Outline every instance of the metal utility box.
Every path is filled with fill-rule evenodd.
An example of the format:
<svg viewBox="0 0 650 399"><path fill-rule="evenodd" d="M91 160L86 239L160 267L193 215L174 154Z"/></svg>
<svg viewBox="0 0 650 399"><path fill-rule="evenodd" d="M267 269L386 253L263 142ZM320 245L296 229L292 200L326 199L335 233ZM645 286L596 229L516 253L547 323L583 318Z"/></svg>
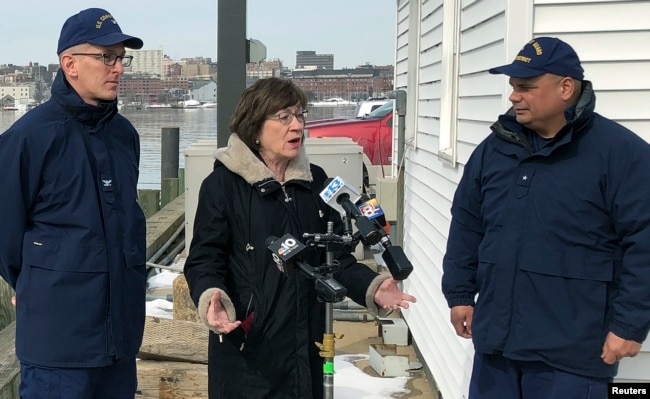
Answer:
<svg viewBox="0 0 650 399"><path fill-rule="evenodd" d="M338 176L354 187L361 193L363 190L363 148L354 142L351 138L339 137L333 138L305 138L305 147L311 163L315 164L323 168L326 173L329 177L334 177ZM353 254L359 260L364 260L364 247L361 243L357 245Z"/></svg>
<svg viewBox="0 0 650 399"><path fill-rule="evenodd" d="M396 345L376 344L369 345L369 361L372 368L382 377L407 377L410 375L409 370L410 369L409 356L405 354L400 354Z"/></svg>
<svg viewBox="0 0 650 399"><path fill-rule="evenodd" d="M200 187L203 181L210 173L213 169L214 163L214 151L218 148L216 140L198 140L184 150L185 180L185 255L187 255L193 235L193 228L195 215L198 202L198 196Z"/></svg>
<svg viewBox="0 0 650 399"><path fill-rule="evenodd" d="M376 193L376 197L381 206L388 221L397 221L397 178L377 178Z"/></svg>
<svg viewBox="0 0 650 399"><path fill-rule="evenodd" d="M409 329L404 319L396 317L391 318L378 318L379 332L379 336L383 338L383 343L401 346L409 346L408 339Z"/></svg>
<svg viewBox="0 0 650 399"><path fill-rule="evenodd" d="M363 186L363 148L349 138L339 137L333 138L306 138L305 141L306 150L309 156L310 162L323 168L329 177L339 176L350 184L355 186L359 192L362 192Z"/></svg>

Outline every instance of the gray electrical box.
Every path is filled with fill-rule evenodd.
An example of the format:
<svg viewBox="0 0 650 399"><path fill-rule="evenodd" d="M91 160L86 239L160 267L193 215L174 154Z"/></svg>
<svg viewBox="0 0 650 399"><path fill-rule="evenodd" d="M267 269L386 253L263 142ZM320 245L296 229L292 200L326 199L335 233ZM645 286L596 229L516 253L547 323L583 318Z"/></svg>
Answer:
<svg viewBox="0 0 650 399"><path fill-rule="evenodd" d="M185 245L184 255L188 254L189 249L193 235L194 221L198 201L199 189L204 179L212 172L214 165L214 152L218 148L216 140L198 140L184 150L185 159L184 163L185 167Z"/></svg>
<svg viewBox="0 0 650 399"><path fill-rule="evenodd" d="M353 142L351 138L341 137L330 137L328 138L306 138L305 141L306 150L309 156L310 162L323 168L329 177L339 176L350 184L355 186L359 192L362 192L363 186L363 148L359 145Z"/></svg>
<svg viewBox="0 0 650 399"><path fill-rule="evenodd" d="M338 176L354 187L361 193L363 189L363 148L347 137L331 137L327 138L305 138L305 147L311 163L315 164L323 168L328 176L332 178ZM353 253L357 260L364 260L364 247L360 242Z"/></svg>

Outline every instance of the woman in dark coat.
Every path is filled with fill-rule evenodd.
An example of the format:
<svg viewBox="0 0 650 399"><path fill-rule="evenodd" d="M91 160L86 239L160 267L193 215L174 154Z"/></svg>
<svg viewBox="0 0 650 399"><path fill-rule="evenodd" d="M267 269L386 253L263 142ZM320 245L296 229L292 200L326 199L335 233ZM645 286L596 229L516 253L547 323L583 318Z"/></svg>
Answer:
<svg viewBox="0 0 650 399"><path fill-rule="evenodd" d="M340 216L323 202L318 195L327 177L322 168L309 163L303 144L304 117L307 101L302 91L290 81L271 78L260 80L245 90L231 120L231 136L227 147L217 150L214 170L204 181L200 190L192 243L184 271L192 296L201 317L211 330L209 342L209 396L214 399L247 398L253 399L272 398L319 399L323 397L323 361L314 342L323 341L325 306L317 298L313 282L303 273L294 270L283 273L274 262L266 244L267 237L289 234L299 238L305 233L325 233L328 220L341 230ZM378 274L357 262L349 251L336 256L341 268L333 277L346 288L348 297L376 312L408 307L416 299L398 290L396 281L386 274ZM307 248L302 261L314 266L324 264L324 252Z"/></svg>

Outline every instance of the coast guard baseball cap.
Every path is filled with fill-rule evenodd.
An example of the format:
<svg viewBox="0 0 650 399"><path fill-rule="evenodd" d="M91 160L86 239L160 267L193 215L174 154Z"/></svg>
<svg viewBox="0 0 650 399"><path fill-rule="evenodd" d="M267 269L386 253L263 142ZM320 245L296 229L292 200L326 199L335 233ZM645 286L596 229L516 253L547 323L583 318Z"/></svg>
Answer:
<svg viewBox="0 0 650 399"><path fill-rule="evenodd" d="M99 8L89 8L78 13L67 19L62 28L58 43L57 54L61 54L65 50L73 46L84 43L88 43L103 46L109 46L124 42L125 47L133 49L141 49L143 46L143 41L139 38L123 34L118 24L111 14L107 11Z"/></svg>
<svg viewBox="0 0 650 399"><path fill-rule="evenodd" d="M512 63L490 69L488 73L495 74L503 74L511 77L520 78L528 78L538 76L545 73L549 73L561 76L567 76L579 80L584 80L584 72L577 54L571 46L565 42L557 38L551 37L539 37L527 42L517 55Z"/></svg>

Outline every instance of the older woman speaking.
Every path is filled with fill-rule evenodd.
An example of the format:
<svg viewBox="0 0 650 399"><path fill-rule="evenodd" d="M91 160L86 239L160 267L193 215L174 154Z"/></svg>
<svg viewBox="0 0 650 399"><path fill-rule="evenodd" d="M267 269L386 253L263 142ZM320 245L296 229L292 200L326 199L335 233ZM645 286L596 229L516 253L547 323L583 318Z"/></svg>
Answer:
<svg viewBox="0 0 650 399"><path fill-rule="evenodd" d="M318 300L313 282L303 273L284 273L277 268L265 242L268 237L289 234L299 238L304 233L326 233L327 221L334 221L338 232L342 230L341 217L325 204L318 195L328 177L321 167L309 163L303 144L307 100L303 92L289 80L270 78L259 80L243 92L230 123L231 134L227 147L217 150L214 169L201 185L191 246L184 270L192 297L202 318L212 332L209 341L209 397L214 398L281 398L318 399L323 398L323 362L314 343L322 339L325 328L325 305ZM372 310L407 308L415 298L398 290L396 281L386 274L378 274L356 260L349 252L337 255L339 270L333 277L347 289L348 297ZM309 248L303 260L310 265L321 265L325 259L323 251Z"/></svg>

